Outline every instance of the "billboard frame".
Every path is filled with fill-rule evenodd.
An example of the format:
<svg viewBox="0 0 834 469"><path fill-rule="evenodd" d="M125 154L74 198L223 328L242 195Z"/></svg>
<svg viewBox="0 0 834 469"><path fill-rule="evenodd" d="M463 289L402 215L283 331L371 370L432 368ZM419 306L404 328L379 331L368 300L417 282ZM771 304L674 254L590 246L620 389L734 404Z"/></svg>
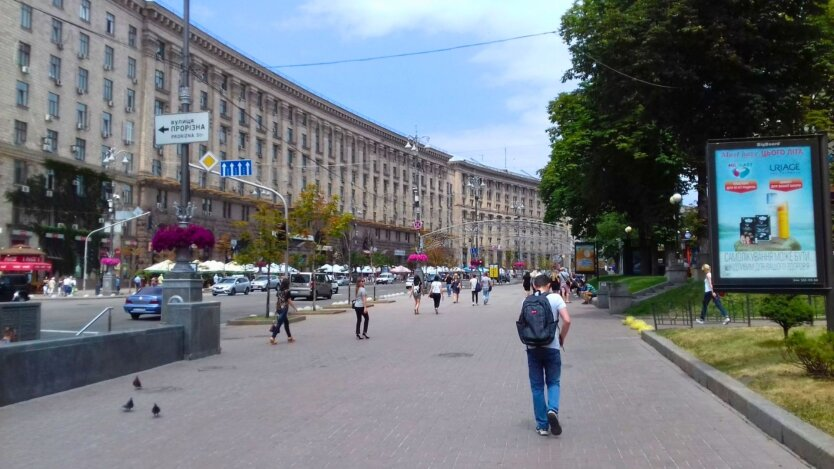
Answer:
<svg viewBox="0 0 834 469"><path fill-rule="evenodd" d="M736 139L709 140L706 146L707 186L710 249L713 254L713 284L717 290L729 292L787 293L828 294L831 290L832 268L832 245L830 232L831 220L831 209L829 191L828 163L826 154L827 144L826 136L821 133L797 136L763 137ZM753 277L727 278L721 276L721 252L719 238L719 225L721 221L718 210L717 166L716 154L719 150L781 148L791 146L810 147L811 181L811 189L813 212L816 270L816 281L811 282L789 277L780 277L758 278Z"/></svg>

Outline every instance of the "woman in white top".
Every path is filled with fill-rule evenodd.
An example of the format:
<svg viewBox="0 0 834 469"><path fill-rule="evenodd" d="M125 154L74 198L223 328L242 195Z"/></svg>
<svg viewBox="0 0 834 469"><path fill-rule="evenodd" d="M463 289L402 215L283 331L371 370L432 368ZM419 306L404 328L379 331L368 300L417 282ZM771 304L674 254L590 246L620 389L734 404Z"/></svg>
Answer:
<svg viewBox="0 0 834 469"><path fill-rule="evenodd" d="M357 283L356 288L356 298L353 304L353 308L356 314L357 319L355 332L357 340L368 339L370 338L367 334L369 318L367 307L367 299L365 287L365 282L364 278L360 278ZM364 324L363 333L360 337L360 326L364 317Z"/></svg>
<svg viewBox="0 0 834 469"><path fill-rule="evenodd" d="M434 302L434 307L436 314L439 314L438 308L439 308L441 297L442 297L443 285L438 274L434 279L430 285L430 295Z"/></svg>
<svg viewBox="0 0 834 469"><path fill-rule="evenodd" d="M709 264L704 264L701 271L705 272L704 287L704 294L700 318L695 321L702 325L706 319L707 309L711 299L724 317L723 324L728 324L730 320L729 316L725 308L724 308L718 295L714 290L712 282L711 271Z"/></svg>

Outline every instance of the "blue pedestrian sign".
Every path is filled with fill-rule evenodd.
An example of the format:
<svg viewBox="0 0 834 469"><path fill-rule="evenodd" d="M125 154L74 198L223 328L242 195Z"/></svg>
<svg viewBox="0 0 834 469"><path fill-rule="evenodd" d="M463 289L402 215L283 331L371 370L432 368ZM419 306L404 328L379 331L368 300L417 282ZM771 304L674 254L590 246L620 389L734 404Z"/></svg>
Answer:
<svg viewBox="0 0 834 469"><path fill-rule="evenodd" d="M252 160L225 160L220 162L220 177L235 176L252 176Z"/></svg>
<svg viewBox="0 0 834 469"><path fill-rule="evenodd" d="M478 249L474 247L471 247L470 250L470 252L473 257L477 257L478 253Z"/></svg>

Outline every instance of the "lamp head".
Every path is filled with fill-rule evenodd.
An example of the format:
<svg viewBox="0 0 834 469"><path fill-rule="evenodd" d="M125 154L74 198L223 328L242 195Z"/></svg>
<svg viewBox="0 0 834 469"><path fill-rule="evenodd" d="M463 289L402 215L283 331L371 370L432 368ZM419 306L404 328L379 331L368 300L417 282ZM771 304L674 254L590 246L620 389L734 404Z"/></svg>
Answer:
<svg viewBox="0 0 834 469"><path fill-rule="evenodd" d="M626 234L630 234L632 230L632 227L630 226L626 226L625 228L625 232Z"/></svg>
<svg viewBox="0 0 834 469"><path fill-rule="evenodd" d="M679 204L682 200L682 195L678 193L674 193L669 199L670 204L674 205Z"/></svg>

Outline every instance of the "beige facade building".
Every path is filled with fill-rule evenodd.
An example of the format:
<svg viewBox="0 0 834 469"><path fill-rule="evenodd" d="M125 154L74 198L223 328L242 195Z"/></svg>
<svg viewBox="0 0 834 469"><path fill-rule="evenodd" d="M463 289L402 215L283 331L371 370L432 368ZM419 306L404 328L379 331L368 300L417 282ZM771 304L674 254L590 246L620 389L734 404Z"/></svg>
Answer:
<svg viewBox="0 0 834 469"><path fill-rule="evenodd" d="M62 274L74 263L76 272L82 263L66 259L68 249L80 254L85 236L112 215L122 219L137 208L152 214L126 224L118 243L130 269L144 268L154 260L148 248L155 226L177 222L173 203L179 199L182 170L190 171L194 222L237 238L233 221L248 221L258 200L281 202L248 186L196 169L180 167L179 146L154 144L154 115L179 113L181 18L154 2L123 0L42 0L0 3L0 19L5 33L0 40L6 63L0 70L0 105L5 111L0 122L0 191L14 195L11 202L0 199L0 246L27 244L45 249ZM410 136L400 135L313 94L197 28L191 28L191 112L209 112L210 140L189 146L192 163L209 151L221 160L250 159L254 164L254 175L247 178L283 193L292 210L293 201L308 184L316 184L325 197L338 197L342 211L354 213L358 224L351 238L371 240L375 248L402 262L420 243L414 221L421 219L423 234L466 227L475 212L475 196L467 187L471 176L484 178L477 219L485 221L479 233L486 259L498 261L503 252L519 252L538 262L558 253L541 241L551 239L531 231L543 215L535 178L451 160L452 155L414 143ZM460 232L441 241L464 262L471 232ZM517 220L512 207L525 205L518 217L531 223L510 225ZM212 252L203 254L220 260L230 253ZM509 248L510 240L521 242L519 249ZM514 227L531 232L513 235ZM108 214L108 200L118 205Z"/></svg>

